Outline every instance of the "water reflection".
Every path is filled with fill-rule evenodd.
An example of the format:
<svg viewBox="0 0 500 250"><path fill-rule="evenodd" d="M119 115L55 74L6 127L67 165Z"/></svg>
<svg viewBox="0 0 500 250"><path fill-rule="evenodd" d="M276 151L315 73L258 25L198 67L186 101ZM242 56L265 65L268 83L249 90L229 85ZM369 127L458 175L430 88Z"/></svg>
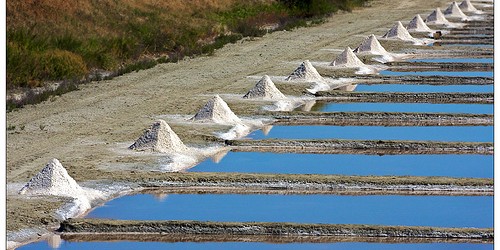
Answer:
<svg viewBox="0 0 500 250"><path fill-rule="evenodd" d="M417 112L440 113L461 113L484 114L493 114L493 105L489 104L445 104L423 103L338 103L317 101L314 107L312 107L311 111L331 112L356 112L360 111L369 112Z"/></svg>
<svg viewBox="0 0 500 250"><path fill-rule="evenodd" d="M396 84L359 84L357 90L361 92L403 92L423 93L442 92L446 92L477 93L493 93L495 87L491 84L492 85L418 85Z"/></svg>
<svg viewBox="0 0 500 250"><path fill-rule="evenodd" d="M493 72L491 71L456 71L458 72L450 71L417 71L409 72L411 71L403 72L393 71L387 70L385 70L380 72L381 75L390 76L403 76L408 75L429 76L443 76L464 77L493 77Z"/></svg>

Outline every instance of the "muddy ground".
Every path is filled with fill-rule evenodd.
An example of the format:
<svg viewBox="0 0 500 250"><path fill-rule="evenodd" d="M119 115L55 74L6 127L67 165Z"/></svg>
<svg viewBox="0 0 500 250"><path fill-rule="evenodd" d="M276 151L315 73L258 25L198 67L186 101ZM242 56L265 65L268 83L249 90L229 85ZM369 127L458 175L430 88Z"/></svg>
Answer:
<svg viewBox="0 0 500 250"><path fill-rule="evenodd" d="M80 90L54 97L43 103L29 106L7 114L7 127L14 128L7 131L7 145L6 177L9 185L24 184L52 158L58 158L76 181L101 179L103 175L113 181L112 168L125 164L153 164L158 160L153 157L146 157L117 155L115 148L130 144L155 120L162 115L177 114L187 116L192 115L214 94L235 94L234 98L224 98L236 114L249 114L259 112L262 104L246 102L239 98L255 84L256 79L247 76L261 76L265 74L276 76L286 76L306 59L313 61L330 61L347 46L355 47L369 34L383 35L398 19L407 22L416 14L428 15L434 7L445 7L446 3L440 0L373 0L370 7L356 10L351 13L340 13L332 16L326 23L313 27L271 33L261 38L245 39L216 51L213 56L189 59L173 64L162 64L150 69L124 75L108 81L95 82L80 86ZM62 201L39 199L27 201L9 191L7 199L7 230L11 231L35 227L44 228L53 224L53 213ZM188 144L204 144L206 139L213 136L214 127L195 126L185 123L174 123L170 126ZM422 48L410 44L380 41L389 51L414 50ZM434 50L443 52L442 48L426 47L427 54ZM493 55L491 50L480 50L479 54ZM491 84L492 79L483 79L486 84Z"/></svg>

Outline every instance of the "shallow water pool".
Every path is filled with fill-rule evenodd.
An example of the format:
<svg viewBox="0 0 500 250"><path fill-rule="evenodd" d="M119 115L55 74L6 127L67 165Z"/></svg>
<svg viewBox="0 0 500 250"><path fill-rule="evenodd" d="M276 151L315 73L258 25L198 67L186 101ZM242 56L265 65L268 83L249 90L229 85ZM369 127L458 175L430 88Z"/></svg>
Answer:
<svg viewBox="0 0 500 250"><path fill-rule="evenodd" d="M271 243L249 242L176 242L172 243L168 242L140 242L128 241L106 242L72 242L62 241L60 246L56 248L51 247L45 242L40 242L31 244L18 248L21 250L48 250L52 249L71 250L93 250L100 249L115 250L158 249L202 249L206 250L233 249L252 250L259 249L268 250L309 249L358 250L390 250L394 249L419 250L439 250L437 249L458 250L466 249L475 250L488 250L493 249L493 244L446 243L392 243L388 244L380 243L349 242L333 243L283 243L275 244Z"/></svg>
<svg viewBox="0 0 500 250"><path fill-rule="evenodd" d="M228 152L228 154L217 163L210 159L202 162L188 171L193 172L225 172L303 174L329 174L352 175L365 175L428 176L469 177L486 178L493 178L493 155L386 155L382 156L374 155L345 155L323 154L290 154L251 152Z"/></svg>
<svg viewBox="0 0 500 250"><path fill-rule="evenodd" d="M473 93L493 93L494 89L493 85L420 85L398 84L358 84L355 91L366 92L407 92L418 93L441 92L445 92L452 93L450 92Z"/></svg>
<svg viewBox="0 0 500 250"><path fill-rule="evenodd" d="M149 194L136 194L114 199L90 212L88 218L102 218L132 220L189 220L233 222L248 222L252 221L265 222L327 223L336 224L364 224L451 227L493 227L493 196L383 196L379 195L365 196L310 195L240 194L169 194L159 197Z"/></svg>
<svg viewBox="0 0 500 250"><path fill-rule="evenodd" d="M405 72L393 71L387 70L385 70L380 72L381 75L388 76L403 76L408 75L429 76L443 76L464 77L493 77L493 72L491 71L456 71L458 72L450 71L423 71Z"/></svg>
<svg viewBox="0 0 500 250"><path fill-rule="evenodd" d="M444 104L422 103L342 103L322 102L318 101L310 110L325 112L362 112L360 111L369 112L417 112L440 113L461 113L484 114L493 114L493 105L489 104Z"/></svg>
<svg viewBox="0 0 500 250"><path fill-rule="evenodd" d="M404 126L400 127L374 126L273 126L272 129L265 134L262 130L258 130L251 133L247 137L253 139L266 139L270 138L287 139L343 139L366 140L421 140L444 141L490 142L493 142L493 126Z"/></svg>

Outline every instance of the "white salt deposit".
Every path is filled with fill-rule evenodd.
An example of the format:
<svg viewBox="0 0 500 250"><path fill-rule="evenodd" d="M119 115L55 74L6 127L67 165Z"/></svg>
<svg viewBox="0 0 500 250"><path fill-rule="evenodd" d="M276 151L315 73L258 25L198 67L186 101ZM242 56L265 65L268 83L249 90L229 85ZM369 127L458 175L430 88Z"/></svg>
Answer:
<svg viewBox="0 0 500 250"><path fill-rule="evenodd" d="M196 121L211 121L220 124L227 124L232 125L241 123L241 121L231 110L227 104L219 95L215 95L212 99L207 102L196 114L191 120Z"/></svg>
<svg viewBox="0 0 500 250"><path fill-rule="evenodd" d="M276 87L269 76L268 75L264 75L249 92L244 95L243 98L254 98L275 99L284 99L286 98Z"/></svg>
<svg viewBox="0 0 500 250"><path fill-rule="evenodd" d="M449 6L444 12L444 15L447 17L453 17L460 18L464 20L465 20L468 18L461 10L456 2L452 2Z"/></svg>
<svg viewBox="0 0 500 250"><path fill-rule="evenodd" d="M60 162L56 159L51 159L45 167L30 180L19 192L20 194L37 195L50 195L71 197L75 197L80 195L85 192L67 172Z"/></svg>
<svg viewBox="0 0 500 250"><path fill-rule="evenodd" d="M154 152L166 153L169 152L178 152L187 150L187 147L183 143L178 136L170 127L165 121L160 119L152 124L150 128L138 139L128 148L141 151L150 150Z"/></svg>
<svg viewBox="0 0 500 250"><path fill-rule="evenodd" d="M483 12L477 9L470 1L471 0L464 0L459 6L460 9L464 12L472 12L478 14L482 14Z"/></svg>
<svg viewBox="0 0 500 250"><path fill-rule="evenodd" d="M410 41L414 42L415 40L402 24L399 20L387 33L382 36L382 38L391 39L396 39L406 41Z"/></svg>
<svg viewBox="0 0 500 250"><path fill-rule="evenodd" d="M364 54L381 55L385 55L389 54L382 46L375 36L373 34L364 39L363 42L356 48L355 48L353 52L359 54Z"/></svg>
<svg viewBox="0 0 500 250"><path fill-rule="evenodd" d="M347 47L342 53L335 58L333 62L330 63L330 66L341 67L350 68L354 68L365 67L366 65L355 55L350 47Z"/></svg>
<svg viewBox="0 0 500 250"><path fill-rule="evenodd" d="M425 20L425 22L431 24L435 24L440 25L438 24L447 25L451 23L446 19L444 15L441 11L440 8L436 8Z"/></svg>
<svg viewBox="0 0 500 250"><path fill-rule="evenodd" d="M313 81L322 80L322 77L313 66L310 62L309 60L305 60L302 64L298 65L300 66L294 70L285 80L285 81L298 80L309 81Z"/></svg>
<svg viewBox="0 0 500 250"><path fill-rule="evenodd" d="M219 134L218 137L225 140L229 140L238 139L243 137L249 134L251 130L251 127L248 126L243 124L236 124L235 126L231 128L228 132L222 133Z"/></svg>
<svg viewBox="0 0 500 250"><path fill-rule="evenodd" d="M408 31L419 32L432 32L433 30L428 27L423 20L419 14L417 14L410 22L407 28Z"/></svg>

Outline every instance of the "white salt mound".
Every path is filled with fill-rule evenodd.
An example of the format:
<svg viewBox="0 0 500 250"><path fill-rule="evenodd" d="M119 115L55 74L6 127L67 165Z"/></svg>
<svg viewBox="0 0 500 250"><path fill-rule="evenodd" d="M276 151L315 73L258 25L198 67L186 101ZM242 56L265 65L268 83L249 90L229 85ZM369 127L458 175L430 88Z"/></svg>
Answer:
<svg viewBox="0 0 500 250"><path fill-rule="evenodd" d="M285 81L298 80L313 81L318 80L323 78L321 76L308 60L305 60L302 64L291 73L285 80Z"/></svg>
<svg viewBox="0 0 500 250"><path fill-rule="evenodd" d="M382 38L386 38L403 40L406 41L413 41L414 39L402 24L399 20Z"/></svg>
<svg viewBox="0 0 500 250"><path fill-rule="evenodd" d="M146 150L151 150L154 152L159 152L163 153L172 152L177 152L187 150L187 147L183 143L178 136L170 127L164 120L159 120L154 122L147 131L128 148L141 151Z"/></svg>
<svg viewBox="0 0 500 250"><path fill-rule="evenodd" d="M388 53L381 45L375 36L373 34L369 36L352 52L356 53L360 53L358 54L365 53L375 55L383 55L388 54Z"/></svg>
<svg viewBox="0 0 500 250"><path fill-rule="evenodd" d="M421 32L431 32L432 30L425 24L423 20L419 14L417 14L410 22L407 28L408 31Z"/></svg>
<svg viewBox="0 0 500 250"><path fill-rule="evenodd" d="M426 23L437 24L449 24L449 22L445 17L443 13L441 12L440 8L436 8L425 20Z"/></svg>
<svg viewBox="0 0 500 250"><path fill-rule="evenodd" d="M276 87L268 75L264 75L249 92L244 95L243 98L256 98L277 99L284 99L286 98Z"/></svg>
<svg viewBox="0 0 500 250"><path fill-rule="evenodd" d="M446 10L444 11L444 15L448 17L455 17L465 19L467 18L467 14L466 16L461 10L456 2L452 2Z"/></svg>
<svg viewBox="0 0 500 250"><path fill-rule="evenodd" d="M478 11L472 4L470 1L471 0L464 0L459 6L459 7L462 11L469 12L474 12Z"/></svg>
<svg viewBox="0 0 500 250"><path fill-rule="evenodd" d="M330 63L330 66L347 67L362 67L367 66L355 55L350 47L347 47L340 55L336 57L334 61Z"/></svg>
<svg viewBox="0 0 500 250"><path fill-rule="evenodd" d="M30 180L19 192L20 194L41 195L49 195L62 196L75 197L81 195L84 191L76 182L67 172L60 162L56 159L51 159L45 167Z"/></svg>
<svg viewBox="0 0 500 250"><path fill-rule="evenodd" d="M212 99L207 102L196 114L192 119L194 121L205 121L209 120L216 123L223 124L240 124L241 120L233 113L227 104L219 95L215 95Z"/></svg>

